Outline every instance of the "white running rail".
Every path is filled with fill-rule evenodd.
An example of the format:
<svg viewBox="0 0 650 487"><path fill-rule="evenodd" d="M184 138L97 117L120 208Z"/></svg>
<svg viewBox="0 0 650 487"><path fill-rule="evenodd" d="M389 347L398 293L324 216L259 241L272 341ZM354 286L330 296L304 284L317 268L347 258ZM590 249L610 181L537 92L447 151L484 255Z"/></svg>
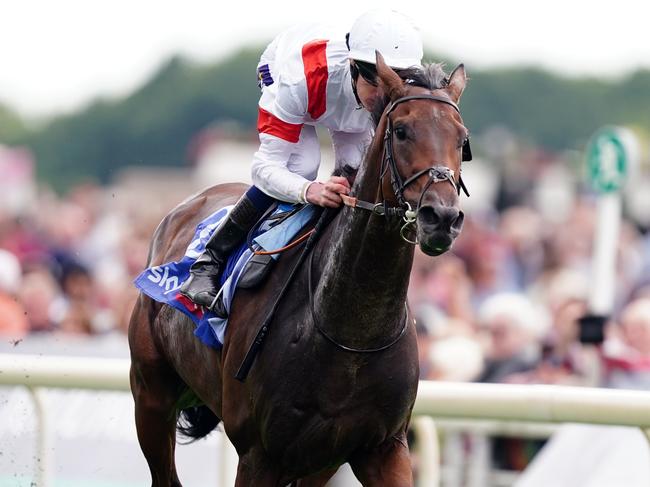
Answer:
<svg viewBox="0 0 650 487"><path fill-rule="evenodd" d="M515 385L437 382L421 381L414 410L413 428L416 435L418 451L424 467L420 471L420 485L439 485L439 458L437 434L433 418L450 418L468 420L491 421L499 424L517 423L525 425L532 423L583 423L632 426L650 430L650 391L634 391L546 385ZM129 360L13 354L0 354L0 386L25 386L31 391L38 417L40 459L36 478L38 487L51 487L51 440L48 435L47 414L40 401L39 388L56 388L129 391Z"/></svg>

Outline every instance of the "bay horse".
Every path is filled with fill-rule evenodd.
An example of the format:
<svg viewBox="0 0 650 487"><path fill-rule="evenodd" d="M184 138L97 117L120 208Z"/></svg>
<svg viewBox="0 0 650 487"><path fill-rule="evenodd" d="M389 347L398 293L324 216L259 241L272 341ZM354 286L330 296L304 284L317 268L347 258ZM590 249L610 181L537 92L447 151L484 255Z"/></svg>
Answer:
<svg viewBox="0 0 650 487"><path fill-rule="evenodd" d="M194 438L205 436L221 422L239 456L235 487L323 486L343 463L349 463L360 482L367 487L411 487L413 483L406 433L417 391L419 368L414 322L405 304L415 240L427 255L438 255L449 249L464 221L459 206L461 156L469 136L456 107L467 82L462 64L448 77L439 65L429 65L420 72L423 82L404 81L376 54L379 85L386 98L375 136L359 169L346 205L325 229L277 309L265 343L244 383L233 378L301 249L297 248L282 255L266 282L257 289L240 289L234 300L222 350L207 347L193 335L195 324L181 313L140 293L128 327L131 356L130 378L139 443L150 468L153 486L180 486L174 460L177 422L180 417L189 421L181 431ZM153 236L148 267L180 259L193 234L196 224L222 206L234 203L247 187L238 183L215 186L183 202L164 218Z"/></svg>

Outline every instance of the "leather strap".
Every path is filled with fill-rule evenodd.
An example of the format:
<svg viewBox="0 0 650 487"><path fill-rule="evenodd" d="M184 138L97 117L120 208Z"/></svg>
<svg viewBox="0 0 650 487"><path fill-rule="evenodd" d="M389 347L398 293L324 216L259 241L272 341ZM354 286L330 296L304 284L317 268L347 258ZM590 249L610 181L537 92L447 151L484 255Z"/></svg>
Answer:
<svg viewBox="0 0 650 487"><path fill-rule="evenodd" d="M342 200L345 205L354 208L358 207L364 209L375 212L377 205L376 203L372 203L357 199L357 198L342 194L340 194ZM381 204L378 205L381 206Z"/></svg>

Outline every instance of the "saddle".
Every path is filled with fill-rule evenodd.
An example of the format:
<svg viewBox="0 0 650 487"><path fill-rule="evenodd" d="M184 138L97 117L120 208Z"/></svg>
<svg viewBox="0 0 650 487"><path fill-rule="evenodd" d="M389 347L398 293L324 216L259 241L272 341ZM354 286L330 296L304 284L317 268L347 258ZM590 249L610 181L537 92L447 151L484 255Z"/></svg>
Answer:
<svg viewBox="0 0 650 487"><path fill-rule="evenodd" d="M291 205L287 203L278 202L270 207L267 211L249 231L246 241L232 252L220 278L221 288L213 306L213 310L218 316L227 317L231 301L237 289L254 289L260 286L266 281L281 253L301 243L305 238L309 236L309 232L295 239L296 235L313 225L313 207L308 208L312 205ZM305 210L304 215L297 215L301 210Z"/></svg>
<svg viewBox="0 0 650 487"><path fill-rule="evenodd" d="M287 246L277 250L277 254L273 252L264 252L254 251L253 255L245 266L241 273L236 287L244 289L253 289L261 285L267 278L271 271L276 260L273 255L279 255L283 250L288 250ZM269 230L281 224L302 209L304 205L295 205L287 209L282 209L280 205L273 205L260 219L249 232L246 243L247 247L252 250L254 246L253 242L255 237L259 232L260 227L266 225Z"/></svg>
<svg viewBox="0 0 650 487"><path fill-rule="evenodd" d="M279 252L287 248L290 242L296 244L300 242L295 236L311 225L318 212L313 205L295 206L281 203L273 214L269 214L259 222L251 233L249 240L232 252L221 276L220 304L224 313L219 315L194 303L182 295L179 290L184 280L188 278L191 265L202 252L212 233L229 211L228 207L221 208L197 224L194 235L181 259L150 267L145 270L133 281L137 288L151 299L170 306L186 314L197 326L195 334L200 340L212 347L219 349L222 346L228 319L220 316L226 316L237 288L254 288L261 285L268 278Z"/></svg>

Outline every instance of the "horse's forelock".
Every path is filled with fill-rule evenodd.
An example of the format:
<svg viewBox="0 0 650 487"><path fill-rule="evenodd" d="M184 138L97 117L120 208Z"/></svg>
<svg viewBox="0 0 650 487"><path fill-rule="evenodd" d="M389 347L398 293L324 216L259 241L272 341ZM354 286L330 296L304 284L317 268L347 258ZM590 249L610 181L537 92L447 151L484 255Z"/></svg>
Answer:
<svg viewBox="0 0 650 487"><path fill-rule="evenodd" d="M448 75L444 71L442 63L429 63L421 67L408 68L396 71L397 73L407 86L417 86L433 90L446 87L448 82ZM371 107L371 114L376 127L384 110L390 101L387 96L382 100L378 100L374 107Z"/></svg>
<svg viewBox="0 0 650 487"><path fill-rule="evenodd" d="M425 65L421 68L411 68L397 72L404 81L408 84L423 87L432 90L443 88L447 85L448 76L444 71L442 63L430 63Z"/></svg>

